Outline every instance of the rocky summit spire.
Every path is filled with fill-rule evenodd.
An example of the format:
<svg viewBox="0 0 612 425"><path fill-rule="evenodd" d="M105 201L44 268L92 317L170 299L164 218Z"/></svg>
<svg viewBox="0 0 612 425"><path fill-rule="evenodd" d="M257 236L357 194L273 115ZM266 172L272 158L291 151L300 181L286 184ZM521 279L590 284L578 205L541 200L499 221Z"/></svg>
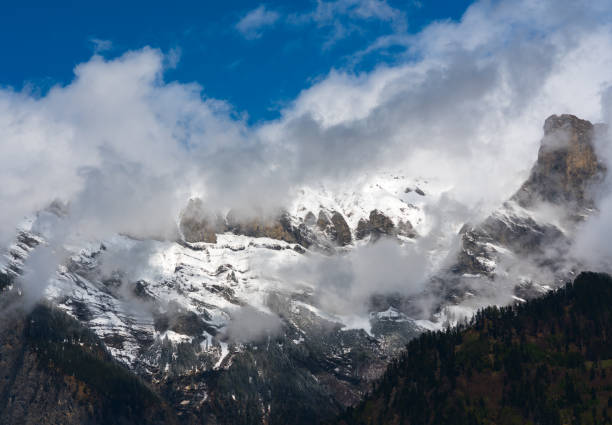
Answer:
<svg viewBox="0 0 612 425"><path fill-rule="evenodd" d="M602 132L604 125L594 125L573 115L551 115L544 123L544 134L539 151L537 160L531 171L529 178L513 197L522 207L530 206L539 201L543 201L558 204L574 204L578 208L592 206L592 200L588 192L589 187L594 183L603 179L606 169L597 157L594 147L593 142L598 133Z"/></svg>
<svg viewBox="0 0 612 425"><path fill-rule="evenodd" d="M486 276L491 279L498 275L507 276L512 274L504 267L514 267L518 263L525 269L533 268L538 273L527 279L522 275L523 282L514 289L520 298L528 298L541 292L533 283L546 273L557 283L566 281L573 271L575 261L571 256L570 248L577 223L586 217L595 206L594 191L605 175L607 167L598 159L593 142L605 132L605 125L595 124L572 115L553 115L545 120L543 136L537 158L528 178L511 198L476 226L464 226L461 232L461 246L456 263L451 266L452 273L443 279L444 291L451 292L454 297L476 292L463 277L468 276Z"/></svg>

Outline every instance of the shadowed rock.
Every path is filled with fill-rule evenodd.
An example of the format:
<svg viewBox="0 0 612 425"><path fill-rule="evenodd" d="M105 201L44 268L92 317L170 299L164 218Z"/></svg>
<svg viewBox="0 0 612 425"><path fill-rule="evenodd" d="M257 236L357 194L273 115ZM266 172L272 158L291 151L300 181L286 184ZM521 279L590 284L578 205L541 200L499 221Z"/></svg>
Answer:
<svg viewBox="0 0 612 425"><path fill-rule="evenodd" d="M318 217L316 224L319 229L320 230L325 233L330 240L340 246L346 246L352 242L352 235L349 227L341 213L333 211L330 219L328 215L325 211L321 210Z"/></svg>
<svg viewBox="0 0 612 425"><path fill-rule="evenodd" d="M331 224L330 220L325 212L321 210L319 213L318 218L316 223L318 228L323 231L325 231Z"/></svg>
<svg viewBox="0 0 612 425"><path fill-rule="evenodd" d="M304 223L307 225L311 226L315 224L317 219L316 218L314 214L310 211L308 211L308 212L304 218Z"/></svg>
<svg viewBox="0 0 612 425"><path fill-rule="evenodd" d="M217 239L217 233L223 233L225 230L225 223L222 217L218 214L213 213L207 210L201 199L191 199L181 216L179 227L185 241L192 243L199 242L216 243Z"/></svg>
<svg viewBox="0 0 612 425"><path fill-rule="evenodd" d="M492 279L497 275L499 263L508 260L512 262L523 261L551 274L561 281L567 278L568 268L575 262L570 257L571 236L578 222L583 219L595 205L591 192L605 177L606 169L596 156L594 141L605 127L601 125L595 125L571 115L554 115L545 120L544 132L537 158L528 178L511 199L477 226L465 226L460 233L461 242L457 260L450 268L452 274L446 277L446 291L451 292L453 278L464 274L486 276ZM563 228L535 213L543 206L552 212Z"/></svg>
<svg viewBox="0 0 612 425"><path fill-rule="evenodd" d="M350 229L343 216L338 212L334 211L331 218L331 221L335 230L336 237L336 241L339 245L344 246L350 244L352 241L352 237Z"/></svg>
<svg viewBox="0 0 612 425"><path fill-rule="evenodd" d="M396 229L394 224L392 220L388 217L378 210L374 210L370 212L369 219L370 231L374 233L382 234L391 235L395 234Z"/></svg>
<svg viewBox="0 0 612 425"><path fill-rule="evenodd" d="M284 241L289 243L293 243L297 242L293 229L287 217L283 214L276 218L242 217L233 210L227 214L227 228L235 234L243 235L253 237L266 237Z"/></svg>
<svg viewBox="0 0 612 425"><path fill-rule="evenodd" d="M405 236L409 238L413 238L417 237L417 233L416 231L409 220L405 220L407 221L401 221L399 222L397 227L398 231L398 234Z"/></svg>
<svg viewBox="0 0 612 425"><path fill-rule="evenodd" d="M396 227L391 219L385 215L380 211L375 209L370 212L368 220L362 218L359 222L356 231L356 239L362 239L369 235L371 235L374 241L382 235L393 236L400 234L404 234L410 237L414 237L416 234L413 229L411 223L408 221L401 223L401 228Z"/></svg>

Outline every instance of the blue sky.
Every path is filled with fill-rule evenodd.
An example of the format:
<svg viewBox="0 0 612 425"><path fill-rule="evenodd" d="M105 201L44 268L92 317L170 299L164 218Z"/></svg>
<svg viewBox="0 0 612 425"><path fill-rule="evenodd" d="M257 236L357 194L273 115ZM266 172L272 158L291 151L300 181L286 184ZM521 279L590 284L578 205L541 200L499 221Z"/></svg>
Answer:
<svg viewBox="0 0 612 425"><path fill-rule="evenodd" d="M240 113L248 114L250 123L276 118L281 107L296 97L300 91L326 75L332 69L369 70L378 64L398 62L398 48L385 49L356 59L354 54L365 49L381 37L390 35L415 33L434 20L458 20L470 3L464 0L372 1L373 10L357 11L351 1L342 0L322 3L333 16L323 16L323 8L314 1L270 1L263 3L234 0L220 2L206 1L120 1L105 2L58 1L51 7L49 2L26 1L3 5L0 21L0 48L3 58L0 74L0 85L21 89L25 84L41 94L55 84L67 84L73 79L73 67L88 60L95 51L108 58L119 56L126 51L149 46L159 48L166 53L175 51L180 59L176 67L167 71L164 78L168 81L197 82L204 87L205 96L226 100ZM255 19L239 24L250 12Z"/></svg>

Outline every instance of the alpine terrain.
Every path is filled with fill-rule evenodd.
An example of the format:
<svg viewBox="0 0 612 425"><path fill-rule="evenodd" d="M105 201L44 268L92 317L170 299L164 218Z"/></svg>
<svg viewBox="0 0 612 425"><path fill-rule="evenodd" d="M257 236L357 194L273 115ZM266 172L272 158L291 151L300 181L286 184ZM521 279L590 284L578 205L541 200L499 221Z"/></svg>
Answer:
<svg viewBox="0 0 612 425"><path fill-rule="evenodd" d="M411 176L409 169L365 174L358 180L332 187L310 186L301 188L284 210L257 214L219 209L197 198L190 199L177 219L176 238L144 239L124 232L105 239L63 242L60 265L43 289L43 300L32 301L27 296L32 280L23 278L31 264L45 263L37 254L51 245L49 229L61 226L71 207L58 201L25 220L17 230L14 243L6 249L0 275L3 318L0 336L0 423L53 423L308 424L332 420L350 406L360 406L344 421L362 423L451 423L397 409L406 397L421 406L444 406L436 415L454 416L459 402L473 423L495 423L501 404L516 413L525 376L535 373L551 377L546 385L563 385L568 397L590 397L581 385L583 377L593 373L594 400L606 401L600 375L607 369L598 341L605 345L606 316L594 324L579 315L578 326L595 326L598 340L580 341L555 334L554 321L586 313L579 299L585 281L607 279L584 274L569 291L570 310L554 320L563 292L554 292L539 303L528 301L560 288L583 268L571 250L578 227L598 208L596 195L607 170L596 154L595 143L606 127L569 115L553 115L545 120L539 154L526 181L516 186L517 192L480 223L437 222L433 209L446 189L441 182ZM401 285L365 293L365 308L345 308L354 302L343 288L344 277L325 267L332 262L357 261L371 246L386 246L390 252L410 250L419 254L425 282L419 286L406 275L407 292ZM432 350L446 341L420 400L410 388L414 350ZM536 359L552 354L539 331L561 337L567 351L551 370L537 366L520 369L525 356ZM496 399L482 401L480 389L468 397L461 395L462 387L502 381L501 371L513 379L502 386ZM527 304L502 310L484 310L471 323L441 334L429 333L468 320L475 311L491 303L499 305ZM529 410L529 417L559 419L548 411L560 398L541 392L546 408ZM439 370L450 367L443 358L448 344L460 347L451 378L443 378ZM527 323L526 335L509 326L523 326L522 317L541 306L549 316ZM528 348L495 351L503 339L528 338ZM593 409L598 420L610 412L595 402ZM491 365L482 359L484 349L497 353ZM431 386L441 380L444 397L431 393ZM581 417L591 413L563 411L560 417ZM368 402L360 401L378 381ZM408 344L408 351L386 369ZM418 361L433 361L428 351ZM491 379L482 377L491 368Z"/></svg>

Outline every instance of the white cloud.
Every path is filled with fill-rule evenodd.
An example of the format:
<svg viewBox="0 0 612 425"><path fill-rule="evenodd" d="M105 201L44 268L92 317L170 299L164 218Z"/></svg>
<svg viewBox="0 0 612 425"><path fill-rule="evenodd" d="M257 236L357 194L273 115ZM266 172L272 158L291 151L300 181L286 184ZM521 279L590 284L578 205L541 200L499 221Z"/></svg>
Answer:
<svg viewBox="0 0 612 425"><path fill-rule="evenodd" d="M263 33L264 29L271 27L277 22L280 17L279 13L275 11L267 9L265 5L260 5L260 6L250 11L244 16L239 21L236 25L236 29L247 39L255 39L260 37Z"/></svg>
<svg viewBox="0 0 612 425"><path fill-rule="evenodd" d="M485 201L489 208L497 204L515 190L536 156L544 119L554 113L573 113L593 121L601 120L599 98L601 91L611 82L612 32L599 7L601 2L583 10L568 2L569 13L555 2L512 2L512 4L483 2L472 6L460 22L437 22L409 39L411 59L396 67L382 66L371 72L358 74L333 70L328 77L301 93L292 106L283 111L283 118L260 129L264 136L292 146L295 156L294 170L307 170L311 175L346 178L346 171L401 164L413 173L438 177L452 184L454 197L469 204Z"/></svg>
<svg viewBox="0 0 612 425"><path fill-rule="evenodd" d="M58 197L71 202L69 235L100 237L116 232L162 236L172 235L177 214L190 195L200 195L215 209L256 206L273 208L287 204L298 186L320 182L346 181L367 171L399 167L414 175L436 178L448 184L447 211L475 210L483 215L514 191L535 159L544 118L554 113L573 113L596 122L603 119L599 97L612 80L612 30L609 23L612 5L605 1L591 3L525 0L509 2L480 2L472 5L460 22L435 22L416 35L403 37L409 56L396 67L381 66L371 72L356 74L337 69L302 93L282 113L282 118L252 128L236 117L227 103L205 97L199 85L164 81L164 68L172 59L148 47L108 61L97 55L75 69L75 79L68 85L55 87L42 97L5 89L0 89L0 205L0 239L5 245L19 220ZM350 13L368 16L374 9L347 2Z"/></svg>
<svg viewBox="0 0 612 425"><path fill-rule="evenodd" d="M487 2L474 4L459 23L446 22L433 24L410 40L414 59L394 67L382 66L369 73L354 74L338 69L305 91L276 120L251 129L233 115L229 105L203 96L198 85L163 81L165 58L159 51L147 48L107 61L97 55L75 69L75 81L64 87L55 87L42 99L9 90L0 90L0 116L3 150L0 173L4 183L0 197L7 208L1 209L3 228L11 229L17 219L57 197L72 199L99 178L104 187L120 192L118 199L137 199L117 176L135 184L131 192L143 194L138 204L160 200L159 214L171 216L181 206L169 201L199 192L216 205L227 207L267 199L275 205L283 204L295 186L322 180L347 180L367 169L403 166L414 174L434 175L451 183L453 197L471 205L482 201L493 206L513 191L535 157L543 121L551 113L571 112L595 121L601 120L599 95L612 79L612 33L600 10L566 13L553 2L542 5L526 1L494 6ZM110 202L113 197L95 197Z"/></svg>
<svg viewBox="0 0 612 425"><path fill-rule="evenodd" d="M3 181L0 196L3 206L0 219L3 241L12 233L16 223L26 215L45 206L57 197L71 202L74 217L83 232L128 231L131 226L146 233L165 232L160 223L173 223L182 203L201 182L193 176L199 174L196 157L227 148L243 137L241 123L229 118L229 108L221 102L202 99L199 85L165 84L162 79L164 56L158 51L147 48L137 52L130 52L117 59L108 61L97 56L75 68L75 80L65 87L55 86L42 99L9 90L0 91L0 132L3 156L0 160L0 177Z"/></svg>
<svg viewBox="0 0 612 425"><path fill-rule="evenodd" d="M364 313L371 294L401 293L403 295L415 295L423 289L428 270L426 268L427 260L425 251L416 249L413 245L400 246L396 241L383 239L374 245L367 245L356 248L346 255L332 256L313 255L304 258L296 264L283 265L279 273L286 282L305 282L318 290L314 295L325 311L339 314Z"/></svg>

